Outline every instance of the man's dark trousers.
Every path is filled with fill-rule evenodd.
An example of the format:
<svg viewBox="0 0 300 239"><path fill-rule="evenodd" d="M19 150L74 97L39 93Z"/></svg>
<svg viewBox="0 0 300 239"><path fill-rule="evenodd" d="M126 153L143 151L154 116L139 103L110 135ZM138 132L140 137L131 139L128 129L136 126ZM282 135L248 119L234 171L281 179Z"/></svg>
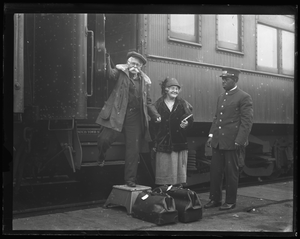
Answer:
<svg viewBox="0 0 300 239"><path fill-rule="evenodd" d="M124 178L125 182L130 181L135 182L136 180L137 171L139 160L139 155L141 142L142 128L141 119L142 119L141 115L140 110L131 111L127 110L123 127L125 139L125 145L126 149L125 154L125 167Z"/></svg>
<svg viewBox="0 0 300 239"><path fill-rule="evenodd" d="M236 203L238 185L239 177L238 150L221 150L218 148L212 148L212 156L210 178L210 199L217 202L222 202L222 194L223 178L225 174L226 186L225 184L226 194L225 202L231 204Z"/></svg>
<svg viewBox="0 0 300 239"><path fill-rule="evenodd" d="M136 182L137 171L139 160L139 156L141 141L142 130L142 126L141 119L142 119L140 110L137 109L133 110L128 109L126 113L125 119L124 121L122 133L124 134L125 142L125 163L124 178L125 182L129 181ZM104 127L98 137L98 146L100 154L100 158L105 156L106 151L108 150L112 143L116 141L119 136L120 132L118 132L112 129Z"/></svg>

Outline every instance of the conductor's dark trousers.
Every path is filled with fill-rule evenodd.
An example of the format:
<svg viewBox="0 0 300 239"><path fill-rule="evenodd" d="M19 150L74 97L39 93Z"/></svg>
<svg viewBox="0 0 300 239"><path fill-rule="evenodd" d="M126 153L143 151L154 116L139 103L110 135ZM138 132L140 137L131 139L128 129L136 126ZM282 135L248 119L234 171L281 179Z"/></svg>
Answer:
<svg viewBox="0 0 300 239"><path fill-rule="evenodd" d="M212 157L210 175L210 200L217 202L222 202L222 195L223 179L225 175L225 183L226 195L225 202L231 204L236 203L238 185L239 179L238 150L221 150L218 148L212 148Z"/></svg>
<svg viewBox="0 0 300 239"><path fill-rule="evenodd" d="M126 113L125 119L122 132L118 132L114 130L109 128L103 127L103 129L98 136L99 162L105 158L105 154L113 142L115 142L118 138L120 133L124 133L125 145L125 163L124 178L125 182L129 181L136 182L137 171L139 160L139 156L141 141L142 129L142 125L141 121L142 117L139 109L128 109Z"/></svg>

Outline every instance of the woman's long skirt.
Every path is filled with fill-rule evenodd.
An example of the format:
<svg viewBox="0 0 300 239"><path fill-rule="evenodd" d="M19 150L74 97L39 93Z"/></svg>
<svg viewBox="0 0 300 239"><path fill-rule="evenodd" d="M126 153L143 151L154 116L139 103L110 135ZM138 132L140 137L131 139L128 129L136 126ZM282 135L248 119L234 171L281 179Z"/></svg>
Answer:
<svg viewBox="0 0 300 239"><path fill-rule="evenodd" d="M182 183L186 183L187 171L187 166L188 150L182 150L184 151L170 153L156 152L156 167L155 182L157 185L176 184Z"/></svg>

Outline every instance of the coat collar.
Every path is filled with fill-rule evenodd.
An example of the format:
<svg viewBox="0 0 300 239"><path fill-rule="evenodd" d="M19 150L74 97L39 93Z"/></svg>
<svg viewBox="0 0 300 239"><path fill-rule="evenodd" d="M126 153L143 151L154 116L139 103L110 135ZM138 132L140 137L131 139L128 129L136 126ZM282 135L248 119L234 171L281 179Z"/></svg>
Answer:
<svg viewBox="0 0 300 239"><path fill-rule="evenodd" d="M128 65L126 64L117 64L116 67L117 69L122 71L129 77ZM140 72L142 77L146 83L147 84L151 84L151 81L149 77L141 70L141 72Z"/></svg>
<svg viewBox="0 0 300 239"><path fill-rule="evenodd" d="M227 92L227 95L232 95L236 93L239 89L237 86L235 89L229 91L225 91L223 94L225 95Z"/></svg>

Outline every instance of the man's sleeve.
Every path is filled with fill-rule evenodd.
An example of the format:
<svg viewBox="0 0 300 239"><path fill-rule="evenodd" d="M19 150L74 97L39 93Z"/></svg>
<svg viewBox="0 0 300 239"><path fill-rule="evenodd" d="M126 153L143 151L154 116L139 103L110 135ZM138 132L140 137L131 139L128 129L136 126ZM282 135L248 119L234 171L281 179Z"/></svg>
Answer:
<svg viewBox="0 0 300 239"><path fill-rule="evenodd" d="M248 95L242 99L240 107L240 115L241 113L240 121L241 121L239 129L235 142L241 145L245 145L248 139L248 137L252 128L253 120L253 104L252 99L250 95Z"/></svg>
<svg viewBox="0 0 300 239"><path fill-rule="evenodd" d="M213 137L213 133L216 127L217 113L218 107L218 103L217 104L217 105L214 117L213 118L211 127L209 131L209 137ZM217 102L219 102L219 97L217 101Z"/></svg>
<svg viewBox="0 0 300 239"><path fill-rule="evenodd" d="M148 115L149 115L151 119L156 120L159 116L160 118L160 115L157 110L155 106L152 102L152 99L150 97L150 90L151 84L145 84L146 92L146 102L148 111Z"/></svg>
<svg viewBox="0 0 300 239"><path fill-rule="evenodd" d="M109 79L113 79L114 80L118 79L119 75L119 71L116 69L111 67L111 63L110 56L109 54L106 58L107 65L106 68L106 75Z"/></svg>

